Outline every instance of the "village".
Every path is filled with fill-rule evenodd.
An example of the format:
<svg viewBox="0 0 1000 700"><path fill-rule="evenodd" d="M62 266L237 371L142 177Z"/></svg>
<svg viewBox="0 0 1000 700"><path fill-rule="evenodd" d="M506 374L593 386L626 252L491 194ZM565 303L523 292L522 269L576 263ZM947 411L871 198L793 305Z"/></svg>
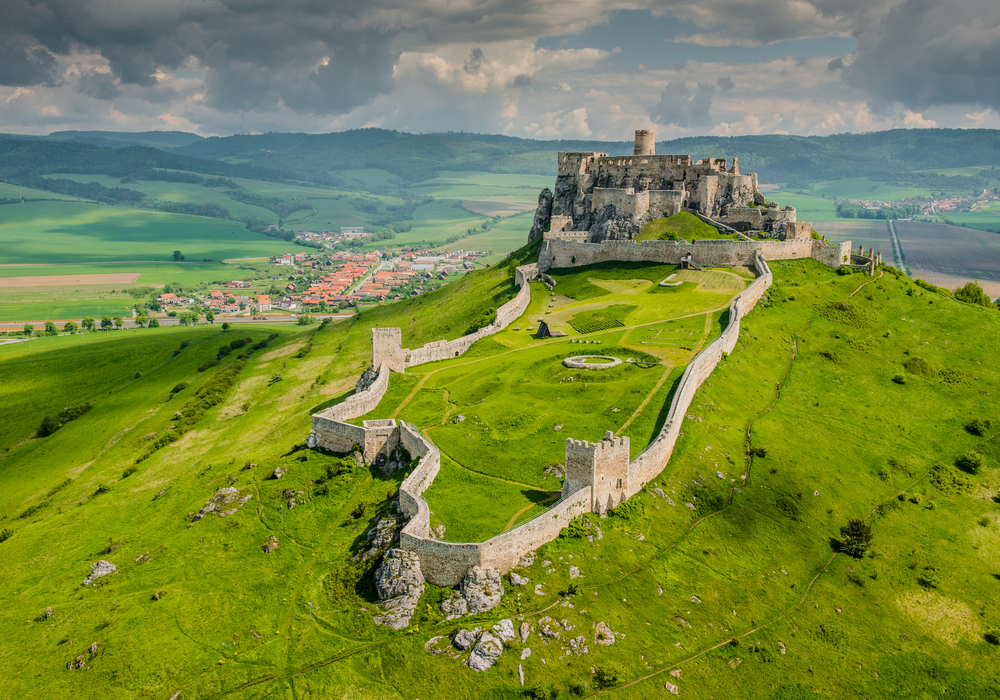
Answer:
<svg viewBox="0 0 1000 700"><path fill-rule="evenodd" d="M281 274L274 274L266 281L230 281L219 288L185 294L166 292L156 297L161 309L171 315L181 312L202 314L206 317L270 314L288 314L303 315L361 309L363 305L397 301L431 291L476 268L475 261L488 253L473 250L437 251L425 248L411 249L407 247L397 252L375 251L316 253L288 253L270 258L270 265L283 267Z"/></svg>

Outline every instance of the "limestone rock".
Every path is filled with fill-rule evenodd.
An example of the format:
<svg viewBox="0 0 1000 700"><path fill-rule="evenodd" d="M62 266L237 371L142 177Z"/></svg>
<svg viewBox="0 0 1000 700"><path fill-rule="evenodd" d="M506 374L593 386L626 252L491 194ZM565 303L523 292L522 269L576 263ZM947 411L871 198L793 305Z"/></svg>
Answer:
<svg viewBox="0 0 1000 700"><path fill-rule="evenodd" d="M513 641L518 637L517 633L515 631L512 620L508 619L503 619L497 624L493 626L492 631L502 642Z"/></svg>
<svg viewBox="0 0 1000 700"><path fill-rule="evenodd" d="M532 551L524 555L520 558L518 564L518 568L527 568L531 567L534 563L536 558L536 552Z"/></svg>
<svg viewBox="0 0 1000 700"><path fill-rule="evenodd" d="M468 662L470 668L477 671L484 671L492 668L503 652L503 646L500 640L499 640L489 632L484 632L472 650Z"/></svg>
<svg viewBox="0 0 1000 700"><path fill-rule="evenodd" d="M88 585L97 579L112 573L116 571L116 566L113 564L105 560L99 560L91 565L91 574L84 580L83 585Z"/></svg>
<svg viewBox="0 0 1000 700"><path fill-rule="evenodd" d="M193 518L192 521L198 521L215 511L218 510L217 504L211 501L207 502Z"/></svg>
<svg viewBox="0 0 1000 700"><path fill-rule="evenodd" d="M425 587L425 581L419 566L419 558L415 553L396 548L388 551L375 573L375 583L379 598L383 601L382 608L383 612L375 617L374 622L397 630L407 628Z"/></svg>
<svg viewBox="0 0 1000 700"><path fill-rule="evenodd" d="M449 598L442 602L441 609L447 620L457 619L468 614L468 604L464 597L457 591L452 591Z"/></svg>
<svg viewBox="0 0 1000 700"><path fill-rule="evenodd" d="M522 643L526 642L530 634L531 626L526 622L522 622L520 626L519 632Z"/></svg>
<svg viewBox="0 0 1000 700"><path fill-rule="evenodd" d="M545 637L552 638L558 638L561 631L557 622L550 616L545 616L538 621L539 634Z"/></svg>
<svg viewBox="0 0 1000 700"><path fill-rule="evenodd" d="M374 383L378 376L378 372L376 368L370 367L361 375L356 384L355 393L358 394L366 390Z"/></svg>
<svg viewBox="0 0 1000 700"><path fill-rule="evenodd" d="M376 555L381 551L393 545L398 539L398 535L399 523L394 517L382 517L369 531L366 535L369 547L360 558L366 560Z"/></svg>
<svg viewBox="0 0 1000 700"><path fill-rule="evenodd" d="M440 635L431 638L424 644L425 651L433 655L445 653L448 649L447 645L443 647L439 644L447 638L444 636Z"/></svg>
<svg viewBox="0 0 1000 700"><path fill-rule="evenodd" d="M285 474L285 470L280 467L276 467L272 473L269 478L272 479L278 479L282 478Z"/></svg>
<svg viewBox="0 0 1000 700"><path fill-rule="evenodd" d="M268 554L274 551L278 548L279 544L278 538L274 535L270 535L267 539L262 546L262 548L265 554Z"/></svg>
<svg viewBox="0 0 1000 700"><path fill-rule="evenodd" d="M529 584L529 579L525 577L520 576L515 572L510 572L510 580L513 585L519 586L523 586Z"/></svg>
<svg viewBox="0 0 1000 700"><path fill-rule="evenodd" d="M315 433L315 431L311 431L307 438L305 443L307 448L311 449L315 449L318 444L318 439Z"/></svg>
<svg viewBox="0 0 1000 700"><path fill-rule="evenodd" d="M501 600L503 593L502 580L498 569L493 568L485 569L476 566L466 574L461 586L462 596L468 603L469 614L475 614L487 611L495 607Z"/></svg>
<svg viewBox="0 0 1000 700"><path fill-rule="evenodd" d="M589 653L589 650L586 644L586 639L582 635L570 640L570 647L574 654L579 655L583 655Z"/></svg>
<svg viewBox="0 0 1000 700"><path fill-rule="evenodd" d="M476 643L476 633L463 628L456 634L453 640L453 644L460 650L465 651L471 648Z"/></svg>
<svg viewBox="0 0 1000 700"><path fill-rule="evenodd" d="M532 226L529 233L528 240L530 242L542 236L543 234L550 226L553 204L553 192L545 187L540 193L538 199L538 205L534 217Z"/></svg>
<svg viewBox="0 0 1000 700"><path fill-rule="evenodd" d="M579 568L573 565L572 564L569 568L570 579L574 579L583 576Z"/></svg>
<svg viewBox="0 0 1000 700"><path fill-rule="evenodd" d="M51 607L47 607L43 613L43 618L46 619L50 618L53 614L53 610Z"/></svg>
<svg viewBox="0 0 1000 700"><path fill-rule="evenodd" d="M528 647L526 647L522 650L520 658L522 661L530 657L531 655L531 649Z"/></svg>
<svg viewBox="0 0 1000 700"><path fill-rule="evenodd" d="M522 664L518 664L518 677L520 685L524 686L524 680L525 680L523 668Z"/></svg>
<svg viewBox="0 0 1000 700"><path fill-rule="evenodd" d="M613 645L615 642L615 634L605 622L599 621L594 625L595 633L595 643L605 646Z"/></svg>
<svg viewBox="0 0 1000 700"><path fill-rule="evenodd" d="M397 548L389 550L375 573L375 584L380 599L384 601L409 594L419 588L422 592L425 581L419 566L419 559L416 553Z"/></svg>
<svg viewBox="0 0 1000 700"><path fill-rule="evenodd" d="M210 500L216 503L229 504L236 500L238 489L231 487L222 487L212 496Z"/></svg>

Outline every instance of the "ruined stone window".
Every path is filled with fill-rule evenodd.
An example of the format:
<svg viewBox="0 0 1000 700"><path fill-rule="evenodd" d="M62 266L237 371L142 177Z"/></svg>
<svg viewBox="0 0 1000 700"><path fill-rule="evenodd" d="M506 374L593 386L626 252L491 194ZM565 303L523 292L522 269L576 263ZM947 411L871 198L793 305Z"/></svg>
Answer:
<svg viewBox="0 0 1000 700"><path fill-rule="evenodd" d="M619 478L617 481L617 488L620 489L623 487L623 479Z"/></svg>

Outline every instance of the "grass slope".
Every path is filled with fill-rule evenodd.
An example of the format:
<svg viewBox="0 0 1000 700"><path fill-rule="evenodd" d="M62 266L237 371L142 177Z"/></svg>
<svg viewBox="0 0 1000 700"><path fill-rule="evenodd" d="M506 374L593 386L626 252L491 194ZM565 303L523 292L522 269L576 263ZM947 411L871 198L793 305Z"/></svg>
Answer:
<svg viewBox="0 0 1000 700"><path fill-rule="evenodd" d="M644 226L636 239L640 241L649 240L684 240L689 242L705 239L732 239L732 234L723 234L717 228L706 223L692 214L683 211L671 216L651 221Z"/></svg>
<svg viewBox="0 0 1000 700"><path fill-rule="evenodd" d="M737 348L698 391L668 468L614 517L589 519L592 540L568 536L541 548L526 588L509 587L499 607L474 619L444 622L438 608L447 592L428 585L409 634L372 626L370 571L349 557L361 549L370 516L385 508L399 483L338 457L294 450L309 430L309 410L346 392L367 357L370 325L401 325L407 345L457 334L469 318L441 321L444 307L463 315L476 298L500 285L486 272L428 296L420 309L412 301L366 313L346 324L306 329L280 338L254 355L226 395L186 435L121 477L146 447L145 436L165 430L200 382L195 363L223 342L219 329L138 380L111 376L95 384L94 409L46 439L15 444L0 457L0 468L13 479L44 475L7 498L2 524L14 533L0 545L5 604L0 613L0 668L8 695L18 697L282 697L524 697L517 666L542 695L595 697L598 671L619 685L614 698L660 698L667 679L689 698L996 697L996 649L983 635L1000 624L995 575L1000 564L996 425L1000 375L984 350L1000 330L1000 315L928 292L887 274L850 295L870 278L836 274L811 261L776 262L770 299L745 318ZM457 658L425 652L427 639L519 614L533 627L524 661L515 642L489 673L474 673ZM870 557L833 556L841 524L867 514L875 532ZM254 497L230 517L188 521L222 485L231 484ZM118 572L92 588L79 586L91 563L102 557L118 565ZM987 457L982 473L964 476L948 465L970 448ZM35 377L58 374L66 358L35 346ZM572 629L543 642L536 625L555 611ZM597 620L619 633L612 647L592 643ZM907 373L902 364L917 356L938 371L926 378ZM992 429L977 437L962 427L972 418L993 418ZM561 608L559 592L569 589L571 564L583 574ZM588 644L587 655L569 653L567 641L580 634ZM0 418L35 409L0 402ZM304 503L288 511L286 489L301 491ZM66 665L82 654L89 671L66 671ZM259 546L274 534L281 546L266 556ZM179 380L191 383L169 402L165 396ZM288 470L279 482L264 479L279 464ZM49 504L23 519L16 515L43 501ZM91 359L97 367L114 365L112 356ZM668 399L672 374L657 395Z"/></svg>

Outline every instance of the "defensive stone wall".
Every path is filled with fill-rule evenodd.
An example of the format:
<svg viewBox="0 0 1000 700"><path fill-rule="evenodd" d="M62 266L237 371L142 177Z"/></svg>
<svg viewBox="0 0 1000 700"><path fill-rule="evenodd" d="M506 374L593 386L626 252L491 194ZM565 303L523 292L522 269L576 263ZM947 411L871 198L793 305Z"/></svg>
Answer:
<svg viewBox="0 0 1000 700"><path fill-rule="evenodd" d="M545 236L539 258L539 272L545 272L553 268L568 268L610 261L640 261L679 264L682 256L690 251L694 263L708 267L728 267L751 264L759 251L768 260L813 258L835 269L848 260L851 252L849 242L831 245L810 238L786 240L700 240L689 243L674 241L654 241L610 240L599 243L586 243Z"/></svg>
<svg viewBox="0 0 1000 700"><path fill-rule="evenodd" d="M361 416L373 410L381 400L387 390L389 381L389 368L383 363L374 364L378 369L378 376L365 390L354 394L341 403L326 409L314 415L314 421L317 416L336 421L342 421Z"/></svg>
<svg viewBox="0 0 1000 700"><path fill-rule="evenodd" d="M451 341L434 341L414 350L401 348L401 330L397 328L372 328L373 363L384 361L392 371L403 372L407 368L425 363L458 357L465 353L476 341L498 332L512 323L524 313L530 301L530 281L538 276L539 268L537 262L515 268L515 284L520 288L514 298L497 309L495 319L493 323L470 334Z"/></svg>
<svg viewBox="0 0 1000 700"><path fill-rule="evenodd" d="M627 496L634 495L663 470L668 462L679 434L682 422L700 385L709 377L724 353L729 354L734 349L739 337L741 319L753 309L759 299L772 283L773 275L759 251L752 262L758 276L752 284L732 301L729 311L729 323L724 331L689 364L683 375L670 407L665 424L655 439L629 466Z"/></svg>

